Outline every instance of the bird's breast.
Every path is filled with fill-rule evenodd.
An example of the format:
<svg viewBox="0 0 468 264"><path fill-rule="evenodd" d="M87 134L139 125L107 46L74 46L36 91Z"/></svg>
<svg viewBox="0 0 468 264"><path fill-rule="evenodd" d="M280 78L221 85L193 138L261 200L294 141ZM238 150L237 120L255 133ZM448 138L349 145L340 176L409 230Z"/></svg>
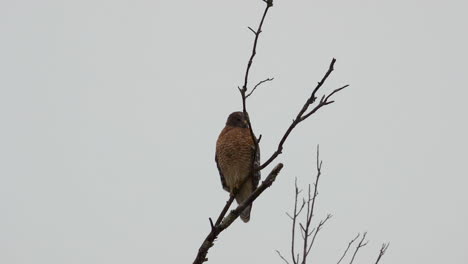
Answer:
<svg viewBox="0 0 468 264"><path fill-rule="evenodd" d="M253 144L254 144L248 128L233 128L227 127L221 132L216 145L216 154L220 168L225 178L227 186L230 188L237 188L250 173L254 149Z"/></svg>

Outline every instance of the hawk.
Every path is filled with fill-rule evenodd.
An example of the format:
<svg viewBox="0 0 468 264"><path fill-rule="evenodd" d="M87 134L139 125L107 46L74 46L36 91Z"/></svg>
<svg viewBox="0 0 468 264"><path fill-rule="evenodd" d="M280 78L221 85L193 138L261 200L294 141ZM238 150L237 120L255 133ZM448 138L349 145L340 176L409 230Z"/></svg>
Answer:
<svg viewBox="0 0 468 264"><path fill-rule="evenodd" d="M236 193L236 200L238 204L242 203L257 187L260 179L260 171L253 171L259 166L260 158L260 150L255 151L255 138L252 137L248 124L243 112L234 112L229 115L224 128L219 135L216 145L216 150L215 159L220 176L223 189L232 194ZM249 222L252 204L241 213L240 218L245 222ZM251 166L254 161L254 167Z"/></svg>

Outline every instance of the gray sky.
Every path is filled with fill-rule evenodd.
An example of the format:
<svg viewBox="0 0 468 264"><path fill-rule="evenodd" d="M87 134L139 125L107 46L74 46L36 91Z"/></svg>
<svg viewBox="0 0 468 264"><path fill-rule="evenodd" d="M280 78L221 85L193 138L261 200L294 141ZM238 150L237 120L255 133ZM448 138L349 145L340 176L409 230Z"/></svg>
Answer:
<svg viewBox="0 0 468 264"><path fill-rule="evenodd" d="M208 218L217 215L229 195L222 190L214 160L215 141L229 113L240 109L240 98L236 87L241 84L253 36L246 26L256 26L264 6L262 1L50 1L2 1L0 5L0 262L9 264L116 263L191 263L201 242L209 230ZM324 163L317 215L318 219L331 212L334 217L320 234L312 256L318 263L335 263L351 238L359 232L368 231L369 245L361 250L355 263L372 263L382 242L391 241L391 246L382 263L468 263L468 209L466 151L468 147L466 117L468 42L467 35L466 1L364 1L309 1L276 1L266 21L252 72L252 84L270 76L276 80L258 90L249 102L250 114L257 133L262 134L262 158L268 156L312 89L325 72L332 57L337 57L336 69L323 90L328 91L348 83L352 86L336 96L336 102L296 129L287 142L279 160L286 165L277 181L254 205L250 223L237 222L221 236L208 255L211 263L282 263L273 250L289 251L290 222L284 213L292 208L294 177L304 187L314 178L315 145L320 144Z"/></svg>

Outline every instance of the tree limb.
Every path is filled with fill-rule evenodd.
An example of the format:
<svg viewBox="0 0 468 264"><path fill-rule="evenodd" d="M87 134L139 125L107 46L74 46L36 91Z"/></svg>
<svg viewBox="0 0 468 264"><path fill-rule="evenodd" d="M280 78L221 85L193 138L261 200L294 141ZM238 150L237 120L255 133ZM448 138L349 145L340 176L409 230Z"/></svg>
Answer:
<svg viewBox="0 0 468 264"><path fill-rule="evenodd" d="M349 242L347 247L340 259L338 260L337 264L339 264L343 259L346 255L348 251L351 246L355 241L356 240L359 238L360 234L358 233L356 237Z"/></svg>
<svg viewBox="0 0 468 264"><path fill-rule="evenodd" d="M287 264L289 264L289 263L282 255L277 249L276 251L277 253L282 260Z"/></svg>
<svg viewBox="0 0 468 264"><path fill-rule="evenodd" d="M213 245L214 241L220 233L230 225L240 214L244 209L248 206L267 188L271 185L283 166L280 162L272 171L259 187L241 204L235 209L230 212L229 215L225 216L231 205L235 197L235 193L230 195L230 197L214 224L211 218L210 219L211 231L205 239L201 246L194 262L194 264L199 264L207 261L206 256L209 250ZM256 140L246 107L246 98L260 85L265 82L270 80L265 80L257 84L251 92L246 96L249 74L256 52L258 41L264 21L268 12L269 8L273 6L273 0L262 0L267 4L258 27L256 31L249 27L248 27L255 35L252 51L247 66L244 79L243 89L239 88L242 98L243 111L248 123L251 136L255 144L255 148L251 167L252 171L257 170L255 163L255 158L258 152L259 148L258 146L261 136Z"/></svg>
<svg viewBox="0 0 468 264"><path fill-rule="evenodd" d="M253 153L253 157L251 167L252 171L257 171L258 169L255 163L255 158L259 150L258 140L256 139L247 109L246 102L247 97L249 97L258 86L265 81L261 82L255 86L253 90L248 94L246 94L248 89L248 83L250 71L256 52L259 37L262 31L262 27L269 9L273 6L273 0L263 0L266 4L266 6L260 22L258 26L257 30L253 30L251 27L247 27L254 33L255 36L250 57L248 61L244 77L244 83L241 88L237 87L241 95L243 112L248 124L250 134L255 143L255 148Z"/></svg>
<svg viewBox="0 0 468 264"><path fill-rule="evenodd" d="M233 210L225 217L224 217L220 223L216 224L212 227L210 232L202 243L198 251L198 253L193 263L194 264L199 264L203 263L208 260L206 257L209 250L214 244L215 239L217 238L219 234L232 224L232 222L238 218L243 210L250 205L257 199L260 194L273 184L273 183L283 167L283 163L279 163L269 174L256 190L242 203Z"/></svg>
<svg viewBox="0 0 468 264"><path fill-rule="evenodd" d="M334 94L348 87L350 85L345 85L341 87L336 89L329 94L322 97L319 102L310 112L306 113L309 107L315 102L317 98L316 94L328 78L334 69L334 65L337 59L333 58L331 62L327 71L320 81L314 89L310 96L306 101L294 120L286 131L279 143L276 151L272 154L268 160L261 165L258 169L261 170L265 168L281 154L283 149L283 145L290 134L295 127L300 123L315 113L324 106L328 105L333 103L335 101L329 101Z"/></svg>
<svg viewBox="0 0 468 264"><path fill-rule="evenodd" d="M359 249L367 245L368 243L368 241L364 242L365 238L366 238L367 232L364 232L362 237L354 252L354 253L349 263L350 264L352 264L358 251L359 251Z"/></svg>
<svg viewBox="0 0 468 264"><path fill-rule="evenodd" d="M257 88L258 87L262 84L266 82L272 81L275 79L273 78L269 78L265 79L257 83L249 94L246 95L246 98L248 98Z"/></svg>
<svg viewBox="0 0 468 264"><path fill-rule="evenodd" d="M377 259L375 263L375 264L379 264L378 263L383 255L385 254L387 249L388 249L390 243L383 243L382 247L381 248Z"/></svg>

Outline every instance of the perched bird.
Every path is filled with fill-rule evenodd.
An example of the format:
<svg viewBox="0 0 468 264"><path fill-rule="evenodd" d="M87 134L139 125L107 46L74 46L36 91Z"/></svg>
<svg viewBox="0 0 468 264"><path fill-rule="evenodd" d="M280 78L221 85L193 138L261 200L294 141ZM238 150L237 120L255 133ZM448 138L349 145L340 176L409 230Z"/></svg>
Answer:
<svg viewBox="0 0 468 264"><path fill-rule="evenodd" d="M259 166L260 158L260 150L255 151L255 139L251 135L247 120L243 112L234 112L229 115L224 128L219 135L216 145L216 150L215 159L220 175L222 188L232 194L236 194L236 200L238 204L242 203L257 187L260 179L260 172L253 169ZM250 218L251 204L241 213L240 217L244 222L248 222ZM251 166L254 161L254 167Z"/></svg>

